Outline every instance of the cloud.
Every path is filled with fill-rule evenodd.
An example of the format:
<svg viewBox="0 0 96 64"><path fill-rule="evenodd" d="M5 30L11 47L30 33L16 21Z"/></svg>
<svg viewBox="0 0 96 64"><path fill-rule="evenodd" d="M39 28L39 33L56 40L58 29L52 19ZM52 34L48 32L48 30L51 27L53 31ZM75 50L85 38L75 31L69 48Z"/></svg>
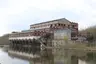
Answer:
<svg viewBox="0 0 96 64"><path fill-rule="evenodd" d="M64 17L71 21L76 22L80 23L79 24L79 29L83 29L93 25L96 25L96 1L94 0L0 0L0 28L1 30L0 35L10 32L14 31L18 31L24 29L29 29L29 25L32 24L45 21L61 18L65 18Z"/></svg>

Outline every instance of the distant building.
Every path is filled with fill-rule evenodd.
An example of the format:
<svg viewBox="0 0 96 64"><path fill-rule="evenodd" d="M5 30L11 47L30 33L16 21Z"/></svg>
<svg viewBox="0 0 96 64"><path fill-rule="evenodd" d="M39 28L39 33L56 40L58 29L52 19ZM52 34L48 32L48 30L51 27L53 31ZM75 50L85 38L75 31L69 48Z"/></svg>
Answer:
<svg viewBox="0 0 96 64"><path fill-rule="evenodd" d="M62 18L60 19L54 20L40 23L30 25L30 29L28 30L24 30L20 32L15 33L15 32L10 35L9 40L17 38L19 39L19 38L23 39L21 38L27 37L25 38L32 36L30 37L35 36L33 37L37 36L41 36L45 34L46 33L53 33L59 30L62 31L60 30L66 31L67 29L71 31L71 36L70 36L73 41L74 38L75 40L78 34L78 23L71 22L68 20L64 18Z"/></svg>
<svg viewBox="0 0 96 64"><path fill-rule="evenodd" d="M33 52L35 53L37 49L38 50L40 51L41 47L40 49L41 43L35 40L36 39L37 39L44 35L48 33L51 33L53 36L53 43L50 44L56 44L57 45L61 43L58 42L62 41L61 44L64 44L64 42L63 41L68 39L69 40L76 40L77 39L78 31L78 23L72 22L71 22L68 20L64 18L59 19L40 23L30 25L30 29L28 30L23 30L20 32L15 32L11 34L10 34L9 38L10 42L10 49L18 51L19 49L19 51L28 52L30 53Z"/></svg>

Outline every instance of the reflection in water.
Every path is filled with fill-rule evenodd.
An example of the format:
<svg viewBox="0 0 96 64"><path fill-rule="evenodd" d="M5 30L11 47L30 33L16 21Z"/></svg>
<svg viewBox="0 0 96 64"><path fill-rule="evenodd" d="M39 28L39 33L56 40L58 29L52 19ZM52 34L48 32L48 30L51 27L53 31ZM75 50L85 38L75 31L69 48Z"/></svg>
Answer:
<svg viewBox="0 0 96 64"><path fill-rule="evenodd" d="M13 58L9 56L7 52L6 52L1 49L0 50L0 63L3 64L29 64L29 62L28 61L17 58Z"/></svg>
<svg viewBox="0 0 96 64"><path fill-rule="evenodd" d="M70 50L58 49L54 50L48 49L40 52L43 54L40 54L40 58L29 59L24 57L17 56L15 55L9 54L6 52L4 52L1 48L0 50L0 63L3 64L96 64L96 52L92 52L82 51Z"/></svg>

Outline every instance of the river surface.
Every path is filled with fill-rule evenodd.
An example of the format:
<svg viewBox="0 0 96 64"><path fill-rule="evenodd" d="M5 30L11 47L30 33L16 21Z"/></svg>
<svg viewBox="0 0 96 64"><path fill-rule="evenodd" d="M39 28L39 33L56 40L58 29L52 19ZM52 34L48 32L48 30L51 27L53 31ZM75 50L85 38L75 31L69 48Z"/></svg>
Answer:
<svg viewBox="0 0 96 64"><path fill-rule="evenodd" d="M60 51L58 52L54 55L49 55L49 58L48 56L44 58L42 58L39 60L35 60L31 59L29 60L21 58L17 56L17 57L13 55L9 54L7 54L9 53L1 48L0 49L0 64L96 64L96 52L91 52L79 51L75 51L69 50L71 51L67 50L66 52L66 50L62 52L63 51L58 50Z"/></svg>

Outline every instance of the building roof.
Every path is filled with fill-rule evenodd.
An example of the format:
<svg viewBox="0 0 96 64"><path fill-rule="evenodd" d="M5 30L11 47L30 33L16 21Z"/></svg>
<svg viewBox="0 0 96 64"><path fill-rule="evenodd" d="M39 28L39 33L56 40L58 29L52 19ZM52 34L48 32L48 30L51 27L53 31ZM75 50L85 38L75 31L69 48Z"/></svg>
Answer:
<svg viewBox="0 0 96 64"><path fill-rule="evenodd" d="M42 24L54 22L65 22L70 23L70 21L65 18L62 18L54 20L43 22L30 25L31 26Z"/></svg>

